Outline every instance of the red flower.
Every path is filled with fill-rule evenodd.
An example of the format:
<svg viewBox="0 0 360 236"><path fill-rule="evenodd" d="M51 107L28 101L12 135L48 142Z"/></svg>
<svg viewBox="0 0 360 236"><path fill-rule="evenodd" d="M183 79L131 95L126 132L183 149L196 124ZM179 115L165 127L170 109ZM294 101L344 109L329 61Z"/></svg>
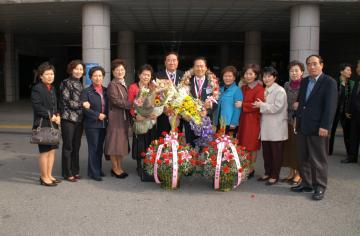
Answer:
<svg viewBox="0 0 360 236"><path fill-rule="evenodd" d="M226 166L223 167L223 170L225 174L228 174L230 171L230 167L226 165Z"/></svg>
<svg viewBox="0 0 360 236"><path fill-rule="evenodd" d="M185 133L182 132L178 133L179 138L180 137L183 137L185 135L183 134Z"/></svg>
<svg viewBox="0 0 360 236"><path fill-rule="evenodd" d="M212 167L216 167L216 163L217 165L216 161L211 161Z"/></svg>
<svg viewBox="0 0 360 236"><path fill-rule="evenodd" d="M205 152L208 152L209 150L209 146L208 148L207 146L203 148L204 153Z"/></svg>
<svg viewBox="0 0 360 236"><path fill-rule="evenodd" d="M158 144L163 144L164 142L164 140L161 136L158 141L160 143Z"/></svg>
<svg viewBox="0 0 360 236"><path fill-rule="evenodd" d="M166 165L169 165L170 164L170 160L168 159L166 159L165 162Z"/></svg>
<svg viewBox="0 0 360 236"><path fill-rule="evenodd" d="M182 165L183 161L182 159L179 159L178 162L179 165Z"/></svg>
<svg viewBox="0 0 360 236"><path fill-rule="evenodd" d="M162 161L161 163L161 160L157 160L157 164L160 165L161 165Z"/></svg>
<svg viewBox="0 0 360 236"><path fill-rule="evenodd" d="M241 174L243 172L243 168L240 168L239 171Z"/></svg>
<svg viewBox="0 0 360 236"><path fill-rule="evenodd" d="M151 159L150 162L153 166L155 163L155 159Z"/></svg>
<svg viewBox="0 0 360 236"><path fill-rule="evenodd" d="M175 132L179 132L179 130L176 126L175 131Z"/></svg>
<svg viewBox="0 0 360 236"><path fill-rule="evenodd" d="M141 152L141 155L140 153L141 157L145 157L146 155L146 153L145 152Z"/></svg>
<svg viewBox="0 0 360 236"><path fill-rule="evenodd" d="M183 149L183 147L184 146L180 145L178 147L179 150Z"/></svg>
<svg viewBox="0 0 360 236"><path fill-rule="evenodd" d="M196 165L196 160L192 159L190 161L192 165Z"/></svg>
<svg viewBox="0 0 360 236"><path fill-rule="evenodd" d="M149 162L149 161L146 157L144 160L144 164L148 164Z"/></svg>
<svg viewBox="0 0 360 236"><path fill-rule="evenodd" d="M161 134L162 136L166 136L168 133L165 131L164 130Z"/></svg>
<svg viewBox="0 0 360 236"><path fill-rule="evenodd" d="M217 159L215 155L213 155L210 157L211 161L216 161L216 159Z"/></svg>

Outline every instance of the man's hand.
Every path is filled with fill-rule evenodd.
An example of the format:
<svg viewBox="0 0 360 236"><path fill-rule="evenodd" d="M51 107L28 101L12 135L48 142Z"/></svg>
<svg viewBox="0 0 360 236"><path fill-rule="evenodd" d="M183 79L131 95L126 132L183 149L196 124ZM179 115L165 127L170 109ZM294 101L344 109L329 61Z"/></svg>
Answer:
<svg viewBox="0 0 360 236"><path fill-rule="evenodd" d="M106 115L102 113L100 113L98 119L99 117L99 120L103 121L106 117Z"/></svg>
<svg viewBox="0 0 360 236"><path fill-rule="evenodd" d="M319 128L319 136L323 137L327 137L329 134L328 130L327 129Z"/></svg>

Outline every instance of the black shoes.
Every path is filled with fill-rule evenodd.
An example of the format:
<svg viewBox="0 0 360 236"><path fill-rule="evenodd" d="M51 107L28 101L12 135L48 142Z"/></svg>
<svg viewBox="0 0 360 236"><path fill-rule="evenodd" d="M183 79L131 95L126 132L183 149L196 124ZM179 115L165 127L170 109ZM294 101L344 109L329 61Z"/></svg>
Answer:
<svg viewBox="0 0 360 236"><path fill-rule="evenodd" d="M128 175L126 172L123 172L120 174L119 175L117 174L112 170L111 171L111 176L122 179L126 178Z"/></svg>
<svg viewBox="0 0 360 236"><path fill-rule="evenodd" d="M92 177L93 180L98 181L103 181L102 177Z"/></svg>
<svg viewBox="0 0 360 236"><path fill-rule="evenodd" d="M265 185L269 185L268 186L276 184L278 181L278 179L274 179L276 180L270 178L265 184ZM272 180L274 181L271 181Z"/></svg>
<svg viewBox="0 0 360 236"><path fill-rule="evenodd" d="M324 197L325 190L320 188L317 188L314 193L312 197L313 200L322 200Z"/></svg>
<svg viewBox="0 0 360 236"><path fill-rule="evenodd" d="M305 186L304 186L301 184L293 187L291 187L291 191L294 192L312 192L313 190L313 188Z"/></svg>
<svg viewBox="0 0 360 236"><path fill-rule="evenodd" d="M44 181L43 180L40 176L39 181L40 181L40 185L48 187L53 187L57 186L57 184L53 182L49 183L47 183Z"/></svg>
<svg viewBox="0 0 360 236"><path fill-rule="evenodd" d="M341 160L341 163L345 164L354 163L358 162L352 159L346 158L347 159Z"/></svg>
<svg viewBox="0 0 360 236"><path fill-rule="evenodd" d="M53 183L57 184L63 182L59 179L54 178L56 179L52 180Z"/></svg>

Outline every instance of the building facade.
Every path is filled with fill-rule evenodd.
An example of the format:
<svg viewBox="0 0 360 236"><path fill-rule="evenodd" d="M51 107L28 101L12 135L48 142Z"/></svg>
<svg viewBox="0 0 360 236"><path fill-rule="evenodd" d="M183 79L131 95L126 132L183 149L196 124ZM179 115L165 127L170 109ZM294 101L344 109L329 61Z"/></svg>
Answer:
<svg viewBox="0 0 360 236"><path fill-rule="evenodd" d="M338 64L345 61L353 63L360 58L360 1L299 1L283 0L279 1L255 0L251 1L227 0L218 1L212 0L139 0L135 1L121 0L83 1L67 0L60 1L42 0L0 0L0 101L12 102L29 97L31 85L34 81L34 70L41 62L49 60L56 66L56 85L66 77L65 68L69 60L81 58L86 63L97 63L106 69L106 84L111 80L110 61L117 57L124 59L127 65L127 83L134 81L138 66L148 62L157 70L163 66L163 56L168 51L177 51L180 56L180 69L189 69L194 57L203 56L207 57L210 69L218 73L226 65L235 65L239 70L247 63L258 63L263 66L272 65L279 69L283 82L287 79L287 65L290 60L296 59L303 62L308 55L320 53L325 58L325 70L334 76L338 76Z"/></svg>

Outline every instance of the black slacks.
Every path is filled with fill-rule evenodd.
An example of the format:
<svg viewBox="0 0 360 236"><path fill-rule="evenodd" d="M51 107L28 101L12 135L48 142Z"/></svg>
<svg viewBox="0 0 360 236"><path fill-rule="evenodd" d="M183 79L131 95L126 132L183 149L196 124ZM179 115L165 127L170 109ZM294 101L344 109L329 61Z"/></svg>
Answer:
<svg viewBox="0 0 360 236"><path fill-rule="evenodd" d="M300 174L302 178L302 184L307 187L319 188L326 189L327 185L328 171L328 149L329 139L328 137L312 136L307 136L299 134L298 136L299 148L300 152L299 161L299 166Z"/></svg>
<svg viewBox="0 0 360 236"><path fill-rule="evenodd" d="M358 161L359 148L360 136L360 114L356 113L352 115L352 117L350 133L350 142L349 153L348 157L349 159L354 161Z"/></svg>
<svg viewBox="0 0 360 236"><path fill-rule="evenodd" d="M334 120L331 132L331 134L329 142L329 155L332 155L334 146L335 135L338 123L340 120L341 127L342 125L344 142L345 146L347 155L349 155L350 145L350 141L351 123L351 119L349 119L344 115L346 114L340 114L342 115L337 115Z"/></svg>
<svg viewBox="0 0 360 236"><path fill-rule="evenodd" d="M81 144L81 140L83 131L83 126L81 122L74 122L66 120L61 120L62 136L63 143L62 148L62 177L67 178L79 174L79 152Z"/></svg>
<svg viewBox="0 0 360 236"><path fill-rule="evenodd" d="M279 176L283 159L284 143L286 141L262 141L263 156L264 162L265 175L269 176L274 179L279 179Z"/></svg>
<svg viewBox="0 0 360 236"><path fill-rule="evenodd" d="M90 178L94 178L101 177L102 170L102 158L104 147L104 142L106 133L106 129L104 128L85 128L85 132L88 144L88 175Z"/></svg>

